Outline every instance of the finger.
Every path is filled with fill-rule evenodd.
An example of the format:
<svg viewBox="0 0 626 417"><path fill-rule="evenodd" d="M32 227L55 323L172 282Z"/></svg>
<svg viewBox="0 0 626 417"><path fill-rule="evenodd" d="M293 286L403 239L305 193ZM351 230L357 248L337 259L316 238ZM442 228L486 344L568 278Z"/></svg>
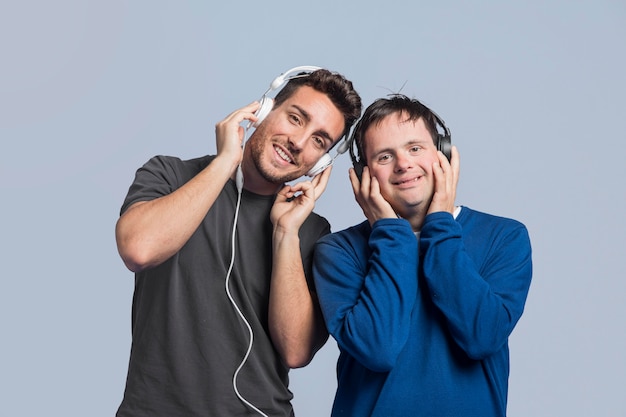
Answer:
<svg viewBox="0 0 626 417"><path fill-rule="evenodd" d="M232 112L224 118L223 122L228 123L233 122L238 124L246 120L256 121L257 119L254 113L255 113L259 106L259 101L255 101L243 107Z"/></svg>
<svg viewBox="0 0 626 417"><path fill-rule="evenodd" d="M434 192L437 194L445 194L448 188L447 179L440 162L433 162L432 168L432 172L434 176L435 181Z"/></svg>
<svg viewBox="0 0 626 417"><path fill-rule="evenodd" d="M314 194L315 201L322 195L326 188L328 184L331 174L332 166L330 166L316 176L312 181L314 188L315 196Z"/></svg>
<svg viewBox="0 0 626 417"><path fill-rule="evenodd" d="M388 204L384 198L381 193L380 187L380 183L378 181L376 177L372 177L371 182L369 199L373 202L372 203L379 207Z"/></svg>
<svg viewBox="0 0 626 417"><path fill-rule="evenodd" d="M254 113L252 111L247 109L248 106L235 110L230 113L222 120L218 123L218 125L225 124L229 123L235 120L235 121L242 118L242 114L245 113L250 114Z"/></svg>
<svg viewBox="0 0 626 417"><path fill-rule="evenodd" d="M441 167L444 177L443 181L445 181L446 191L449 193L454 193L456 186L458 182L459 164L459 160L457 148L453 147L451 151L451 158L449 161L444 157L440 159L440 163Z"/></svg>
<svg viewBox="0 0 626 417"><path fill-rule="evenodd" d="M284 185L277 194L276 199L276 201L284 201L291 197L294 194L291 190L291 186L289 185Z"/></svg>
<svg viewBox="0 0 626 417"><path fill-rule="evenodd" d="M381 192L380 184L378 180L375 176L370 176L370 186L368 191L367 208L367 217L371 224L377 220L383 218L392 218L397 217L395 210L391 205L384 197Z"/></svg>
<svg viewBox="0 0 626 417"><path fill-rule="evenodd" d="M349 173L349 179L355 196L357 195L360 189L360 184L361 182L358 177L354 168L349 168L348 175Z"/></svg>
<svg viewBox="0 0 626 417"><path fill-rule="evenodd" d="M441 187L441 186L445 181L444 171L443 170L441 165L441 161L435 161L432 165L432 171L435 178L435 187L436 189ZM441 153L440 151L439 154Z"/></svg>
<svg viewBox="0 0 626 417"><path fill-rule="evenodd" d="M454 177L455 186L458 182L458 181L460 170L460 156L458 150L456 146L452 146L451 151L452 158L451 161L451 166Z"/></svg>
<svg viewBox="0 0 626 417"><path fill-rule="evenodd" d="M252 102L237 110L236 110L230 114L233 115L239 112L246 112L244 113L256 112L260 106L260 102L258 101L254 101Z"/></svg>
<svg viewBox="0 0 626 417"><path fill-rule="evenodd" d="M370 213L368 204L362 193L361 180L359 180L358 176L354 168L349 168L349 177L351 184L354 196L357 203L361 208L366 218L370 219Z"/></svg>
<svg viewBox="0 0 626 417"><path fill-rule="evenodd" d="M355 199L362 208L363 204L363 197L361 193L361 182L358 177L354 168L350 168L349 171L349 177L353 192Z"/></svg>
<svg viewBox="0 0 626 417"><path fill-rule="evenodd" d="M355 195L360 194L361 182L362 179L358 177L356 170L353 168L349 168L348 172L349 178L353 191Z"/></svg>
<svg viewBox="0 0 626 417"><path fill-rule="evenodd" d="M376 177L371 177L370 186L370 194L371 198L376 197L380 195L380 185Z"/></svg>
<svg viewBox="0 0 626 417"><path fill-rule="evenodd" d="M366 166L363 169L361 177L360 186L361 194L365 196L369 197L370 188L371 184L371 178L369 168L370 167Z"/></svg>
<svg viewBox="0 0 626 417"><path fill-rule="evenodd" d="M440 158L440 167L444 177L445 184L447 189L449 189L453 181L453 171L452 171L450 162L441 151L439 156Z"/></svg>
<svg viewBox="0 0 626 417"><path fill-rule="evenodd" d="M450 166L450 161L448 161L447 157L440 151L438 151L437 154L439 162L439 164L443 172L446 172Z"/></svg>
<svg viewBox="0 0 626 417"><path fill-rule="evenodd" d="M315 201L315 192L314 187L311 181L304 181L291 185L289 192L289 197L287 201L292 201L296 199L301 203L305 203L304 199L310 199L311 201Z"/></svg>

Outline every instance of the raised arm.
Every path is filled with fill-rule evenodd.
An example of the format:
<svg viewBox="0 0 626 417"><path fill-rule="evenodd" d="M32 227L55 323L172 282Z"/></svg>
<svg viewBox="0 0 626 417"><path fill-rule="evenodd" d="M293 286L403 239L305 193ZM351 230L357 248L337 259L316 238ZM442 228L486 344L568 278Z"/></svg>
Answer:
<svg viewBox="0 0 626 417"><path fill-rule="evenodd" d="M310 362L314 355L323 345L328 337L316 296L310 290L306 280L300 247L299 231L302 224L312 211L316 200L322 193L328 181L331 169L329 168L312 180L285 187L278 193L271 215L272 222L274 226L273 237L273 261L269 308L269 323L270 333L275 346L288 366L294 368L305 366Z"/></svg>
<svg viewBox="0 0 626 417"><path fill-rule="evenodd" d="M314 275L321 306L328 329L340 347L364 366L376 372L384 372L392 369L409 336L411 315L415 305L418 291L417 268L418 264L417 241L408 222L397 218L390 219L384 218L375 222L371 230L364 224L320 239L316 248L314 262Z"/></svg>
<svg viewBox="0 0 626 417"><path fill-rule="evenodd" d="M127 267L134 273L160 264L177 252L184 245L200 224L228 180L232 176L242 157L241 145L243 137L243 129L240 125L241 121L254 119L253 113L259 105L255 102L232 113L216 125L217 156L208 166L193 178L170 194L148 201L137 202L128 208L119 219L116 226L116 239L119 253Z"/></svg>
<svg viewBox="0 0 626 417"><path fill-rule="evenodd" d="M475 215L473 221L462 226L447 213L439 212L427 215L420 241L420 249L424 252L423 265L424 277L433 301L444 317L452 336L458 345L473 359L482 359L496 352L504 345L522 314L531 281L532 267L530 239L527 230L521 223L508 219L499 219L485 215ZM464 234L472 238L463 238Z"/></svg>

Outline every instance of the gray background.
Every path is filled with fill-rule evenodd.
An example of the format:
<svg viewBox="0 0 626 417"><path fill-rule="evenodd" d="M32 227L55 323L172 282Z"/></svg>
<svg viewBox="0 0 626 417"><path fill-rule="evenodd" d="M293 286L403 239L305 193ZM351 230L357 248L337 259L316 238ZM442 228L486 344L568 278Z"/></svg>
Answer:
<svg viewBox="0 0 626 417"><path fill-rule="evenodd" d="M114 242L114 224L135 170L154 154L167 154L190 158L214 152L214 124L232 111L260 97L275 76L296 65L320 65L343 73L354 82L366 105L375 98L399 91L422 100L446 120L462 158L458 202L483 211L519 219L529 227L534 251L534 278L524 316L511 337L510 416L625 416L626 330L624 223L624 154L626 4L622 1L429 2L407 1L229 2L197 1L60 1L4 2L0 8L0 172L2 265L0 299L0 414L4 416L113 416L122 396L130 344L130 309L134 278L119 259ZM336 346L331 340L307 368L291 372L296 411L300 417L328 415L334 393ZM345 154L336 162L331 183L316 208L338 230L362 220L362 213L353 200L347 177L349 158Z"/></svg>

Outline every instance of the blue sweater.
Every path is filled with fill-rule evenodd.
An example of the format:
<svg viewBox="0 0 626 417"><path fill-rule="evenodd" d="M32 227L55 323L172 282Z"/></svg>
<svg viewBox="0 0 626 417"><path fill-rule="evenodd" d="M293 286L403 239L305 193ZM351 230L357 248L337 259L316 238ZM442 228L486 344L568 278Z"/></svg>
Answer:
<svg viewBox="0 0 626 417"><path fill-rule="evenodd" d="M532 275L531 249L527 228L517 221L478 212L464 206L456 220L449 213L439 212L426 216L418 242L408 222L402 219L380 219L371 228L367 221L342 231L325 236L318 241L314 261L314 277L327 328L339 345L340 355L337 367L338 386L332 416L440 416L485 417L506 415L509 368L508 337L522 314Z"/></svg>

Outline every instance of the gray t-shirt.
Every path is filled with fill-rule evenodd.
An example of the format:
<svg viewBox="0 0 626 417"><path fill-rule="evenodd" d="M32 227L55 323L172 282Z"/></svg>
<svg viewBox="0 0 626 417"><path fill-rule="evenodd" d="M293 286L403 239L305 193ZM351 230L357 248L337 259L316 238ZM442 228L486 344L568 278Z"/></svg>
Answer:
<svg viewBox="0 0 626 417"><path fill-rule="evenodd" d="M234 182L229 180L199 227L179 252L157 267L136 274L132 311L132 345L125 394L116 416L234 416L257 415L237 397L233 387L233 375L245 356L249 343L249 332L227 296L225 282L231 255L231 238L237 194ZM293 397L288 388L288 369L272 345L268 328L268 305L272 258L272 226L269 215L275 197L257 195L244 190L236 230L236 258L229 282L231 294L252 328L254 346L237 379L237 389L245 399L270 416L289 416L293 413L290 401ZM138 170L122 208L122 213L135 202L149 200L171 193L191 179L209 164L214 157L210 156L185 161L172 157L159 156L153 158ZM325 219L312 213L300 229L301 252L308 282L312 289L311 262L313 247L318 238L330 232L330 226Z"/></svg>

